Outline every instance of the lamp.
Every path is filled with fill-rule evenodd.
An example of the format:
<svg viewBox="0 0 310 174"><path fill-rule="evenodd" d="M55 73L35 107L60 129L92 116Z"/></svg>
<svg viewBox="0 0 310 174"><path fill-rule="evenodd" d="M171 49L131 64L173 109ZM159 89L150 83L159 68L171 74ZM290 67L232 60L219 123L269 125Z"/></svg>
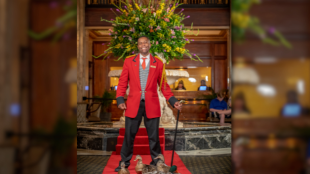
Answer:
<svg viewBox="0 0 310 174"><path fill-rule="evenodd" d="M232 79L235 84L250 84L255 85L259 83L260 79L258 74L254 68L247 66L244 59L242 58L237 58L236 62L233 68L233 79Z"/></svg>

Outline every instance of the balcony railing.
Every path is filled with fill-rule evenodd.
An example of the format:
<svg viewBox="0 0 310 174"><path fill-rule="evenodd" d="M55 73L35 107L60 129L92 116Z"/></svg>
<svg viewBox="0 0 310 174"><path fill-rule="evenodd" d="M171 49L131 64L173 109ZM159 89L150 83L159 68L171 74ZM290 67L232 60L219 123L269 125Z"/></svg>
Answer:
<svg viewBox="0 0 310 174"><path fill-rule="evenodd" d="M230 6L230 1L232 0L179 0L181 1L179 2L184 4L179 7L186 8L215 8L213 7L220 8L226 8ZM113 4L121 5L119 4L121 4L120 0L86 0L86 8L92 7L99 8L109 8L113 6ZM141 0L142 3L148 4L149 1L147 0ZM139 0L135 0L137 1Z"/></svg>

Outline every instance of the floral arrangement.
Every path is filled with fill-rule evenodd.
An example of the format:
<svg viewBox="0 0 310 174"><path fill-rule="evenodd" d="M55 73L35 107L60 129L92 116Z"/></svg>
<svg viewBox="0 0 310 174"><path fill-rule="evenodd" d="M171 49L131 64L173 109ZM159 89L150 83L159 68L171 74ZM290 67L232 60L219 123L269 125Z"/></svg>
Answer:
<svg viewBox="0 0 310 174"><path fill-rule="evenodd" d="M201 59L195 54L191 54L184 46L194 40L185 38L185 35L199 35L193 33L192 28L185 28L182 22L184 20L190 18L190 16L186 16L182 13L183 9L178 13L174 13L176 8L180 5L178 1L173 3L162 0L156 4L155 1L151 0L147 4L137 3L133 0L133 3L129 3L128 0L125 2L122 1L123 7L112 4L116 6L116 10L109 9L115 13L116 18L111 20L101 19L101 21L112 23L113 28L108 31L112 39L108 46L109 48L97 58L104 55L104 59L113 53L116 56L120 57L116 60L124 59L128 56L133 54L138 53L137 40L140 36L148 36L152 45L149 52L156 56L160 53L167 63L172 60L177 59L182 60L184 54L196 61Z"/></svg>
<svg viewBox="0 0 310 174"><path fill-rule="evenodd" d="M272 27L265 28L261 27L259 21L256 17L250 16L248 12L253 4L257 4L261 1L257 0L234 0L230 2L232 3L231 7L232 13L231 12L232 32L232 37L233 41L238 42L242 41L244 38L245 33L247 30L252 32L258 36L264 43L266 43L277 46L282 45L288 48L291 48L291 44L283 37L281 33L274 28ZM268 34L272 36L272 37L268 36Z"/></svg>

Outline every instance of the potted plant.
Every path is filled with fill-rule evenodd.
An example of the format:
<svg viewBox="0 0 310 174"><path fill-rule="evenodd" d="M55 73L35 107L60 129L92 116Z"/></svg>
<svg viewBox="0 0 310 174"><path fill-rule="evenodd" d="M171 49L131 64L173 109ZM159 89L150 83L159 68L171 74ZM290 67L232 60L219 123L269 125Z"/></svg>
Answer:
<svg viewBox="0 0 310 174"><path fill-rule="evenodd" d="M94 99L95 102L99 102L101 103L100 120L103 121L111 121L111 117L110 106L115 98L115 92L111 92L105 91L100 99L99 95L94 97L99 99Z"/></svg>

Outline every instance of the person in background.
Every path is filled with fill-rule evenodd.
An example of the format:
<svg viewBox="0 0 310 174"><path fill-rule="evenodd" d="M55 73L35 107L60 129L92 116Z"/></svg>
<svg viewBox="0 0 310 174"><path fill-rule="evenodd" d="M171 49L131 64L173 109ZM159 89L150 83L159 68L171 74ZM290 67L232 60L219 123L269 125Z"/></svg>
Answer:
<svg viewBox="0 0 310 174"><path fill-rule="evenodd" d="M210 106L210 113L211 111L213 115L215 111L217 113L218 113L222 111L227 110L227 104L224 100L225 94L222 90L222 92L217 93L217 98L216 98L212 100L211 99Z"/></svg>
<svg viewBox="0 0 310 174"><path fill-rule="evenodd" d="M180 80L177 87L176 86L175 90L186 90L186 87L185 89L183 80Z"/></svg>
<svg viewBox="0 0 310 174"><path fill-rule="evenodd" d="M291 90L287 92L287 101L285 105L283 107L281 111L281 115L283 115L285 117L297 117L301 115L302 115L302 110L303 110L301 105L299 104L298 99L298 95L296 91L292 90Z"/></svg>
<svg viewBox="0 0 310 174"><path fill-rule="evenodd" d="M205 80L201 80L201 84L198 88L198 91L202 91L203 88L205 88L205 90L209 90L208 89L206 85L206 81ZM203 91L204 91L204 90L203 89Z"/></svg>
<svg viewBox="0 0 310 174"><path fill-rule="evenodd" d="M234 114L246 114L246 115L250 114L250 112L246 104L246 101L243 93L239 92L241 93L237 93L233 98L233 105L232 107L234 111Z"/></svg>

